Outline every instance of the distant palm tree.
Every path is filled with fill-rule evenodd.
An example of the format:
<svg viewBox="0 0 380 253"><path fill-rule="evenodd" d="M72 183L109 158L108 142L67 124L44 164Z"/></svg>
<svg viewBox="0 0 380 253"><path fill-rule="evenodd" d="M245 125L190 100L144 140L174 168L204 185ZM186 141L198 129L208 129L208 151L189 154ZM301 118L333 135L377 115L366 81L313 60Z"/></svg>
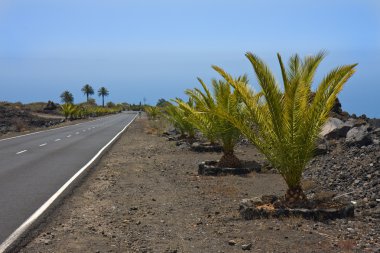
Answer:
<svg viewBox="0 0 380 253"><path fill-rule="evenodd" d="M74 100L73 94L70 92L66 90L66 91L63 92L60 96L62 102L67 104L68 103L72 104Z"/></svg>
<svg viewBox="0 0 380 253"><path fill-rule="evenodd" d="M99 98L101 95L102 99L102 105L104 108L104 97L109 95L109 91L104 87L102 87L98 90L98 94Z"/></svg>
<svg viewBox="0 0 380 253"><path fill-rule="evenodd" d="M93 95L94 94L94 90L93 90L92 86L91 86L88 84L87 84L83 86L81 90L87 97L87 103L89 100L89 95Z"/></svg>

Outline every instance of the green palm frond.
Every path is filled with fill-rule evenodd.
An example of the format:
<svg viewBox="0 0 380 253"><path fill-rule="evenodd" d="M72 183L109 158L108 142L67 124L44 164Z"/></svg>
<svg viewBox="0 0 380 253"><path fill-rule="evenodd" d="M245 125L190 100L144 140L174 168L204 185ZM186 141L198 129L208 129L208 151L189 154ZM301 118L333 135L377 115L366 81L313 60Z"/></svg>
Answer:
<svg viewBox="0 0 380 253"><path fill-rule="evenodd" d="M62 105L61 104L61 109L63 114L65 117L65 119L73 119L76 114L78 111L78 107L74 105L71 103L66 103Z"/></svg>
<svg viewBox="0 0 380 253"><path fill-rule="evenodd" d="M187 112L178 106L176 106L170 103L165 108L165 117L172 123L174 127L180 131L181 135L185 135L186 134L191 138L193 138L195 134L195 128L193 124L189 120L189 116L188 112ZM181 102L185 102L178 98L174 100L172 101L176 103ZM186 104L191 107L193 106L193 102L189 100Z"/></svg>
<svg viewBox="0 0 380 253"><path fill-rule="evenodd" d="M197 102L196 96L201 96L196 92L191 92L188 89L187 93L193 98L195 102L195 106L193 107L183 101L179 100L175 101L180 109L184 111L188 115L187 120L197 129L204 134L205 137L213 144L217 139L215 131L214 132L213 116L206 112L205 106L200 104L200 102Z"/></svg>
<svg viewBox="0 0 380 253"><path fill-rule="evenodd" d="M233 125L230 121L217 114L217 111L222 111L227 114L238 114L237 111L241 110L242 106L238 104L242 102L241 101L237 93L233 91L231 86L225 80L212 80L211 82L212 90L209 89L202 79L198 78L203 90L197 88L186 90L186 94L195 101L195 106L191 107L182 101L177 102L180 108L189 112L189 120L211 141L217 140L222 144L224 152L227 153L233 154L233 150L240 136L240 130ZM245 75L233 80L241 82L247 83L249 78Z"/></svg>
<svg viewBox="0 0 380 253"><path fill-rule="evenodd" d="M161 113L161 109L159 107L155 106L145 106L144 109L145 113L146 112L149 119L154 120L158 118Z"/></svg>
<svg viewBox="0 0 380 253"><path fill-rule="evenodd" d="M323 51L313 56L309 56L302 59L297 55L292 56L289 61L287 70L284 65L281 56L277 54L280 67L284 89L282 91L272 73L262 60L252 53L245 54L252 65L261 89L261 93L254 93L244 84L235 80L220 67L212 66L237 92L246 110L245 114L228 114L219 110L221 115L235 125L267 158L281 174L290 188L299 187L303 170L313 155L317 138L320 131L327 118L337 96L349 78L354 74L356 64L341 66L329 72L319 85L312 100L311 88L317 68L327 53Z"/></svg>

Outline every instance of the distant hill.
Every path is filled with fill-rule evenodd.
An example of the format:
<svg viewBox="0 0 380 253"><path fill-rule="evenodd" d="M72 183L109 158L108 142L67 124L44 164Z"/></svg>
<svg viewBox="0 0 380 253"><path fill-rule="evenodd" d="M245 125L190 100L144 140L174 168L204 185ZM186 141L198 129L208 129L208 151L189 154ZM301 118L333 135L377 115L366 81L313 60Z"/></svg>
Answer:
<svg viewBox="0 0 380 253"><path fill-rule="evenodd" d="M44 103L42 102L27 104L18 103L0 102L0 135L5 134L9 132L18 132L27 131L36 128L47 127L61 123L63 121L61 117L56 117L60 113L55 109L46 109L49 103ZM50 104L51 107L51 101Z"/></svg>

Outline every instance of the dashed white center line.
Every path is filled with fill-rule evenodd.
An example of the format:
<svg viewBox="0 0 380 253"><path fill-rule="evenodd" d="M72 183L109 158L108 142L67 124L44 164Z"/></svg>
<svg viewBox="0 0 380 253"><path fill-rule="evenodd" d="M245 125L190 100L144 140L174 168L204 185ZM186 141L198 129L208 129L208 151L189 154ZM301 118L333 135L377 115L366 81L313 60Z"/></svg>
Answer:
<svg viewBox="0 0 380 253"><path fill-rule="evenodd" d="M88 130L91 130L91 128L88 128Z"/></svg>
<svg viewBox="0 0 380 253"><path fill-rule="evenodd" d="M17 154L21 154L25 152L27 152L27 150L22 150L22 151L15 153Z"/></svg>
<svg viewBox="0 0 380 253"><path fill-rule="evenodd" d="M79 132L76 132L76 134L79 134Z"/></svg>
<svg viewBox="0 0 380 253"><path fill-rule="evenodd" d="M86 132L86 130L83 130L81 131Z"/></svg>
<svg viewBox="0 0 380 253"><path fill-rule="evenodd" d="M70 138L71 136L72 135L68 135L67 138Z"/></svg>
<svg viewBox="0 0 380 253"><path fill-rule="evenodd" d="M43 144L38 145L41 147L47 145L47 143L43 143Z"/></svg>
<svg viewBox="0 0 380 253"><path fill-rule="evenodd" d="M96 127L91 127L94 129Z"/></svg>
<svg viewBox="0 0 380 253"><path fill-rule="evenodd" d="M60 139L56 139L55 142L62 140Z"/></svg>

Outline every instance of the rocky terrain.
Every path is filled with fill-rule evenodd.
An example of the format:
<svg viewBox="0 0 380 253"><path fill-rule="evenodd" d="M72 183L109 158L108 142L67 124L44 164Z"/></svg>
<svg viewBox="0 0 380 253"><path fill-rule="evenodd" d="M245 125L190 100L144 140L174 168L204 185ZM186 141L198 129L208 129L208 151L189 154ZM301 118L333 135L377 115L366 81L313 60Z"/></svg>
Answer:
<svg viewBox="0 0 380 253"><path fill-rule="evenodd" d="M57 117L57 111L55 113L56 105L50 101L44 105L38 105L42 108L39 110L34 110L29 107L19 103L8 103L4 102L0 103L0 136L11 132L19 132L28 131L37 128L44 128L53 126L61 123L64 121L62 117ZM38 112L41 115L37 115Z"/></svg>
<svg viewBox="0 0 380 253"><path fill-rule="evenodd" d="M380 252L379 207L379 148L377 130L366 121L350 125L345 134L339 134L335 137L327 137L328 130L321 140L320 154L313 159L304 174L303 186L309 196L316 194L323 194L330 198L344 198L355 203L355 217L351 218L318 222L295 217L243 220L238 211L240 200L266 194L283 195L286 189L283 178L272 170L264 170L260 172L253 172L245 176L199 176L197 172L198 164L203 161L220 159L221 154L213 152L194 152L184 142L177 146L175 141L168 141L166 137L154 136L151 122L145 119L138 119L127 131L84 181L45 222L32 239L20 252L240 252ZM252 145L242 142L237 148L236 153L239 158L246 161L254 160L261 164L265 164L265 160ZM365 129L364 135L371 139L363 145L358 135L352 142L350 131L356 128ZM343 124L351 121L349 117L342 120ZM337 128L329 127L333 131Z"/></svg>
<svg viewBox="0 0 380 253"><path fill-rule="evenodd" d="M349 116L342 120L332 117L325 126L322 132L322 138L318 151L324 155L317 156L313 159L304 173L305 180L310 179L314 184L309 185L309 194L312 195L321 192L328 192L333 199L344 199L352 202L355 206L356 223L348 222L344 220L338 220L334 222L340 223L343 228L350 233L350 238L361 241L360 246L369 245L374 238L380 239L380 148L379 144L380 136L379 120L362 117ZM360 230L357 230L354 226L362 227L366 226L372 231L365 238Z"/></svg>

